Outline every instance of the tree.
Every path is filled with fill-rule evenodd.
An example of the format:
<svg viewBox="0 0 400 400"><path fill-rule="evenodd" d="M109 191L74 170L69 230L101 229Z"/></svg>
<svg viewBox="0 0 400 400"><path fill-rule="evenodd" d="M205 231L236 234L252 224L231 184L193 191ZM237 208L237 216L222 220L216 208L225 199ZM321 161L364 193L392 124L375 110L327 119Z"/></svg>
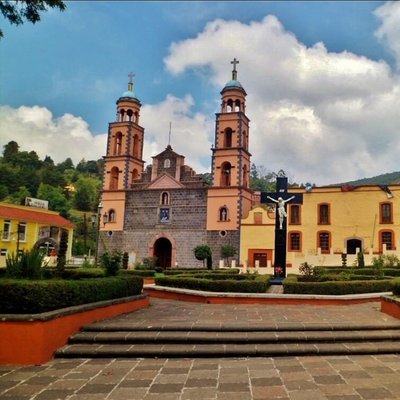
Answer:
<svg viewBox="0 0 400 400"><path fill-rule="evenodd" d="M230 245L226 245L221 247L221 257L225 259L226 266L227 264L228 266L229 257L233 257L236 253L236 248Z"/></svg>
<svg viewBox="0 0 400 400"><path fill-rule="evenodd" d="M206 265L206 260L211 259L212 253L210 247L207 245L199 245L193 250L195 255L196 259L201 260L203 261L203 265L210 269L209 264L208 262Z"/></svg>
<svg viewBox="0 0 400 400"><path fill-rule="evenodd" d="M68 231L62 228L61 233L59 247L57 258L57 264L56 268L57 270L57 274L61 277L63 273L65 268L66 262L66 255L68 247Z"/></svg>
<svg viewBox="0 0 400 400"><path fill-rule="evenodd" d="M68 218L68 214L69 212L70 206L61 188L51 186L47 184L41 183L39 187L37 193L37 197L40 199L49 201L49 209L59 212L63 216Z"/></svg>
<svg viewBox="0 0 400 400"><path fill-rule="evenodd" d="M26 20L34 24L39 21L40 21L41 17L40 13L47 11L48 8L57 8L61 11L65 11L66 7L63 0L28 0L10 1L0 0L0 10L3 15L11 24L18 25L22 25L25 19ZM3 33L0 29L0 38L3 38Z"/></svg>
<svg viewBox="0 0 400 400"><path fill-rule="evenodd" d="M87 177L82 177L77 180L75 186L76 191L74 197L74 206L79 210L83 211L87 211L94 210L98 202L98 192L100 188L101 182L97 178Z"/></svg>
<svg viewBox="0 0 400 400"><path fill-rule="evenodd" d="M4 148L3 155L4 161L11 163L13 162L14 158L18 153L19 151L19 147L18 143L14 141L11 141L2 147Z"/></svg>

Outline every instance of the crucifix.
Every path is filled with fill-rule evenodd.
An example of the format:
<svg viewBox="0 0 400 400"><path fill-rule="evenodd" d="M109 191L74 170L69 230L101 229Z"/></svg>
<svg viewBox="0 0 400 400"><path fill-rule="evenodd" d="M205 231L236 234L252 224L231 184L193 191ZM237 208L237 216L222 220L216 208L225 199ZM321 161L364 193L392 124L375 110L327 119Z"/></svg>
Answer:
<svg viewBox="0 0 400 400"><path fill-rule="evenodd" d="M232 62L231 60L231 64L233 64L232 79L233 80L237 80L237 74L236 65L240 63L239 62L235 57Z"/></svg>
<svg viewBox="0 0 400 400"><path fill-rule="evenodd" d="M286 255L287 233L287 218L286 205L287 203L294 204L302 204L303 200L303 195L300 193L287 193L287 177L283 176L278 176L276 179L276 192L272 193L265 192L261 192L261 203L270 203L272 202L277 204L276 210L275 233L274 279L280 280L286 276Z"/></svg>

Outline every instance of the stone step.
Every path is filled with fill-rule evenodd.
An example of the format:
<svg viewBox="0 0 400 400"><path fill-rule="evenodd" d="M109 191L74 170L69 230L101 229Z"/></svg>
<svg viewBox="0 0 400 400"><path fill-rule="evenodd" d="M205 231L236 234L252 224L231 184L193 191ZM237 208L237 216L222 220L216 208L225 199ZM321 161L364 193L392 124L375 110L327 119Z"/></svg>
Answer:
<svg viewBox="0 0 400 400"><path fill-rule="evenodd" d="M378 342L305 343L244 344L131 344L73 344L67 345L57 351L55 357L60 358L196 358L207 357L211 358L234 357L275 357L284 356L317 355L391 354L400 353L400 343L392 341L382 341Z"/></svg>
<svg viewBox="0 0 400 400"><path fill-rule="evenodd" d="M121 344L184 344L188 343L193 344L219 343L222 344L243 344L250 343L254 344L275 343L336 342L379 341L400 340L400 329L387 329L383 330L356 330L350 331L346 330L324 331L258 331L254 332L230 331L132 331L86 331L80 332L74 335L69 339L69 343L74 344L100 343Z"/></svg>

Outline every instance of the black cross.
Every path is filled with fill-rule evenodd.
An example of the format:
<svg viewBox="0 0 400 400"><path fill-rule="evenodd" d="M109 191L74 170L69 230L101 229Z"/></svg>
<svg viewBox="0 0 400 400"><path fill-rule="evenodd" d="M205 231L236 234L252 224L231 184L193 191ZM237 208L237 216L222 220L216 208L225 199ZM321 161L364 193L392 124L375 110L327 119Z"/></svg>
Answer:
<svg viewBox="0 0 400 400"><path fill-rule="evenodd" d="M287 177L277 177L276 182L276 192L271 193L265 192L261 192L261 203L276 203L275 243L274 273L275 280L282 282L282 278L286 277L286 255L287 233L287 223L286 205L287 203L294 204L303 204L303 195L299 193L287 193Z"/></svg>
<svg viewBox="0 0 400 400"><path fill-rule="evenodd" d="M235 57L233 61L231 61L231 64L233 64L232 79L233 80L237 80L237 74L236 65L240 63L239 62Z"/></svg>

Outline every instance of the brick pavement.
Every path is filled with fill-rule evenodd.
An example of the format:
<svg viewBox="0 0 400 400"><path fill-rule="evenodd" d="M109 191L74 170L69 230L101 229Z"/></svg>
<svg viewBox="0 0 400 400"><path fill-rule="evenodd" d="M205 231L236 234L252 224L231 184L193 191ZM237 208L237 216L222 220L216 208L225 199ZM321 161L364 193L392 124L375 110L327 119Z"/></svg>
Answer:
<svg viewBox="0 0 400 400"><path fill-rule="evenodd" d="M383 355L284 357L280 358L184 359L98 359L54 360L42 366L19 367L5 366L0 367L0 400L96 400L100 399L121 400L140 399L149 400L230 399L251 399L312 400L317 399L339 400L400 399L400 355ZM280 306L258 305L213 305L157 300L153 299L151 308L122 316L106 322L112 324L115 320L143 324L191 321L193 323L232 323L239 320L251 323L263 320L278 323L333 323L337 322L386 324L398 321L378 311L378 303L344 306Z"/></svg>

